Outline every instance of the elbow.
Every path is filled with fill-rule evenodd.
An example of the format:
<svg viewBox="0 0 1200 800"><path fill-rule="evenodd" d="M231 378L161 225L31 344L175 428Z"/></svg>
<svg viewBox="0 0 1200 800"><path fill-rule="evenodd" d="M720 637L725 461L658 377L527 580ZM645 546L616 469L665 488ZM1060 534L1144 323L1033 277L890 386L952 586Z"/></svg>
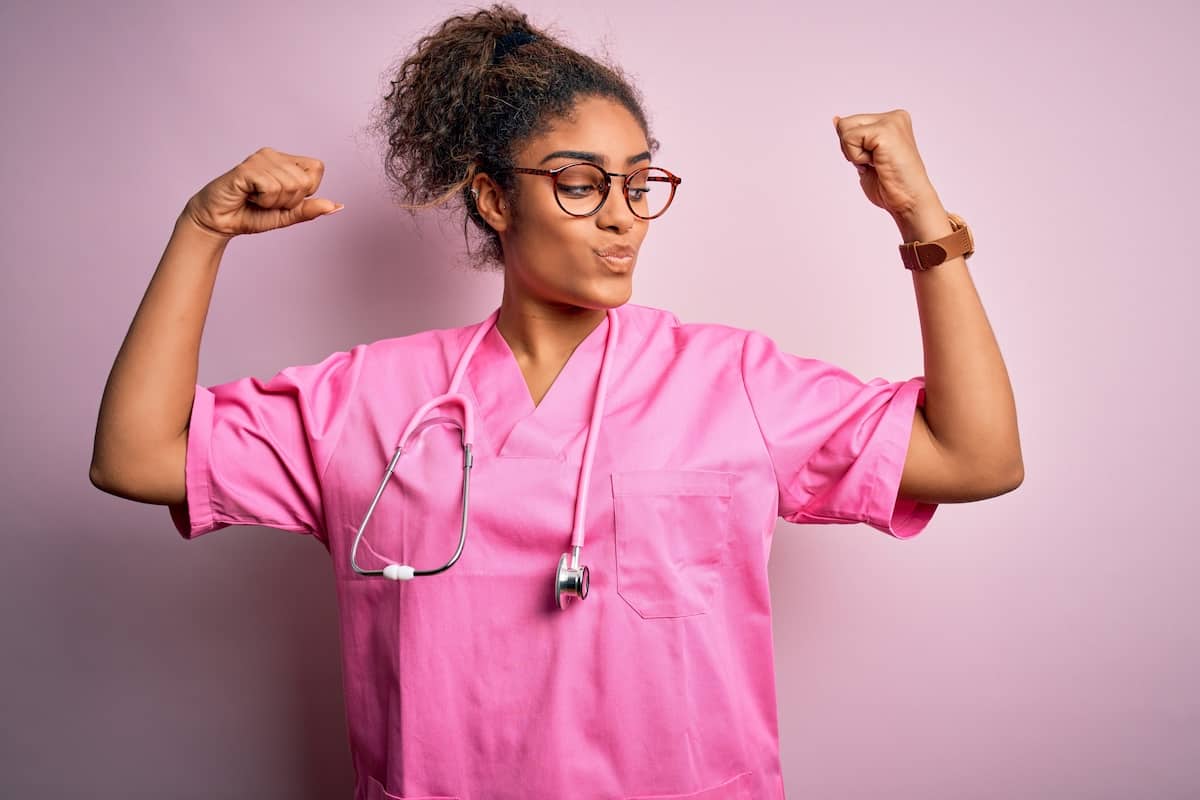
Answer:
<svg viewBox="0 0 1200 800"><path fill-rule="evenodd" d="M98 465L93 461L90 466L89 471L89 480L94 487L103 491L106 490Z"/></svg>
<svg viewBox="0 0 1200 800"><path fill-rule="evenodd" d="M1025 473L1024 468L1023 457L1019 450L1013 460L1013 464L1009 474L1011 485L1009 491L1018 488L1023 482Z"/></svg>
<svg viewBox="0 0 1200 800"><path fill-rule="evenodd" d="M962 474L975 476L966 483L972 488L964 493L970 496L972 500L981 500L990 499L1014 491L1024 482L1024 466L1019 456L1014 460L1008 460L998 463L991 461L985 466L978 461L962 470Z"/></svg>
<svg viewBox="0 0 1200 800"><path fill-rule="evenodd" d="M92 459L91 465L88 469L88 480L91 481L91 485L100 488L100 468L97 467L96 463L96 459Z"/></svg>
<svg viewBox="0 0 1200 800"><path fill-rule="evenodd" d="M1024 477L1024 467L1022 462L1018 467L1014 475L1014 480L1012 485L1012 489L1016 489L1023 483Z"/></svg>
<svg viewBox="0 0 1200 800"><path fill-rule="evenodd" d="M997 496L1008 493L1015 490L1023 483L1024 477L1024 465L1019 455L1016 460L1015 465L999 473L1002 477L994 481L993 485L993 489L990 496Z"/></svg>

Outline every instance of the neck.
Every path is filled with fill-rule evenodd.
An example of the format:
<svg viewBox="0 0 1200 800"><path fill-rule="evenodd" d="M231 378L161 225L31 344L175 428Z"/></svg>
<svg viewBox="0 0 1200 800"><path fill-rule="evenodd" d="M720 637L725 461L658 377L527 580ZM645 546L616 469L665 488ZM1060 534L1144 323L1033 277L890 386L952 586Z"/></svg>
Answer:
<svg viewBox="0 0 1200 800"><path fill-rule="evenodd" d="M545 302L518 293L506 282L496 327L520 362L533 365L547 365L564 362L582 341L606 319L606 310Z"/></svg>

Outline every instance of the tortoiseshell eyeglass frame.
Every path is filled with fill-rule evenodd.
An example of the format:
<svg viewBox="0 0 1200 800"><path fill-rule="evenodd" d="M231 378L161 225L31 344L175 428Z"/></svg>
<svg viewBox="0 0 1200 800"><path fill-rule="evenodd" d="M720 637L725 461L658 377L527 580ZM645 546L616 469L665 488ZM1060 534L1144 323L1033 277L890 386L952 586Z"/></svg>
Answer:
<svg viewBox="0 0 1200 800"><path fill-rule="evenodd" d="M633 214L641 219L650 220L660 217L671 205L678 185L682 182L682 178L664 168L652 165L645 166L626 174L607 172L594 162L577 161L550 170L520 167L509 167L507 171L546 176L552 178L554 195L558 204L563 211L574 217L589 217L598 212L603 206L609 194L613 177L624 177L622 184L623 194L627 204ZM604 176L602 196L595 209L585 214L579 214L571 211L564 207L558 192L558 176L568 168L585 165L593 168ZM650 169L654 169L666 173L666 177L652 176L647 180L666 182L670 183L670 194L664 207L657 213L651 216L643 216L634 208L629 196L629 182L631 178Z"/></svg>

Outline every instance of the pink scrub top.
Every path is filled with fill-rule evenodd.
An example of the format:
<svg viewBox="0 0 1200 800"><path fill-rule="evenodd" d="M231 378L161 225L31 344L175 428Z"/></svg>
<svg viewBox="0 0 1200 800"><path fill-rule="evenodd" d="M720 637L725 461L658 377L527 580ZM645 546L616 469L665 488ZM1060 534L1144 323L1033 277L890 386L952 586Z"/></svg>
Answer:
<svg viewBox="0 0 1200 800"><path fill-rule="evenodd" d="M620 328L595 455L580 564L590 567L590 593L559 611L554 600L554 570L570 542L579 470L609 322L605 319L580 344L536 407L512 352L495 327L481 341L460 387L477 408L468 533L461 559L446 572L402 582L356 575L349 564L351 544L410 416L427 400L444 392L476 325L435 330L358 345L315 364L286 368L266 382L253 377L195 390L186 460L187 506L171 507L172 522L186 539L235 524L257 525L310 534L328 548L335 573L349 742L356 776L354 799L571 800L758 800L784 798L778 738L768 559L777 517L796 523L862 523L903 540L925 528L938 506L897 498L915 410L924 400L924 379L863 382L835 365L782 352L765 334L717 324L683 324L668 311L628 303L618 309ZM457 428L433 425L401 460L366 529L357 555L360 568L379 569L393 560L427 570L444 565L459 544L462 454Z"/></svg>

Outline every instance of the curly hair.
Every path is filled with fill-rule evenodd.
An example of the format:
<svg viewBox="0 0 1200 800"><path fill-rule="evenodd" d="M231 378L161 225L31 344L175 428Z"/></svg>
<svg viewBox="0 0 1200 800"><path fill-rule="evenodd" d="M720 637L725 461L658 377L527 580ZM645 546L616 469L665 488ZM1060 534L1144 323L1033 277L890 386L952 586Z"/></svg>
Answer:
<svg viewBox="0 0 1200 800"><path fill-rule="evenodd" d="M651 136L640 94L621 69L576 51L545 30L532 25L525 14L506 4L498 3L488 8L450 17L416 43L390 80L392 88L372 114L371 130L387 142L383 168L392 185L392 193L410 213L435 206L463 207L463 235L474 268L503 267L503 250L499 235L479 214L469 189L476 173L488 173L516 206L516 183L507 168L514 166L513 155L531 138L544 132L557 119L570 118L577 99L590 96L608 97L626 107L645 132L651 153L657 152L660 143ZM484 236L482 249L472 252L468 223L472 223Z"/></svg>

